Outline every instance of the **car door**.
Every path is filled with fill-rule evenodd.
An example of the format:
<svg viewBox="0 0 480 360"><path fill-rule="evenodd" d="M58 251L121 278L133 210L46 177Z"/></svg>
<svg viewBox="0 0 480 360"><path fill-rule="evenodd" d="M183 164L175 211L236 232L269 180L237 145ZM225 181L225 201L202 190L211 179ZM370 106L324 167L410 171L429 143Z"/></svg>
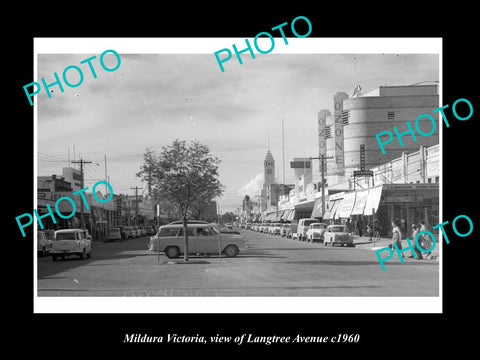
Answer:
<svg viewBox="0 0 480 360"><path fill-rule="evenodd" d="M218 253L219 249L219 235L213 231L213 229L209 226L197 227L196 244L196 253L207 253L211 254L214 253Z"/></svg>
<svg viewBox="0 0 480 360"><path fill-rule="evenodd" d="M189 253L195 253L197 252L196 247L196 237L195 228L191 227L187 227L188 240L189 248ZM184 243L184 236L183 227L181 227L178 232L177 235L177 240L176 242L179 247L181 253L184 253L185 249L184 248L185 241Z"/></svg>

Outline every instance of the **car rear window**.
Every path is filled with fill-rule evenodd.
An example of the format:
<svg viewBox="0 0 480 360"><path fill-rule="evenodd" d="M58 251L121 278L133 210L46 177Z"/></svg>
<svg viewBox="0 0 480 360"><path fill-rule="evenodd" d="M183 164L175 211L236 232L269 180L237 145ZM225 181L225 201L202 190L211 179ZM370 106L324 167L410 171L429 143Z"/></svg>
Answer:
<svg viewBox="0 0 480 360"><path fill-rule="evenodd" d="M57 233L55 239L56 240L76 240L76 233L72 232L66 232L64 233Z"/></svg>

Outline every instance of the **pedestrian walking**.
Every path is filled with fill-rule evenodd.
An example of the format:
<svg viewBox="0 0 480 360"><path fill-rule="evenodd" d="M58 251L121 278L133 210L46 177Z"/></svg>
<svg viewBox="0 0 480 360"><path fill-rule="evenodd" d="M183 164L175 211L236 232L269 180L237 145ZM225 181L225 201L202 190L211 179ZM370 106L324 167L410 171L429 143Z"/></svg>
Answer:
<svg viewBox="0 0 480 360"><path fill-rule="evenodd" d="M392 223L392 244L389 244L388 248L389 247L393 249L395 243L397 246L398 250L400 250L402 249L401 242L402 236L398 220L393 220ZM404 257L402 252L402 258Z"/></svg>
<svg viewBox="0 0 480 360"><path fill-rule="evenodd" d="M430 249L432 246L433 242L431 238L428 234L422 234L419 239L419 244L422 248L424 250ZM429 231L426 225L424 220L423 219L420 223L421 225L419 231L419 232L428 231ZM430 252L426 253L427 258L431 253L432 252Z"/></svg>
<svg viewBox="0 0 480 360"><path fill-rule="evenodd" d="M348 218L345 224L346 228L346 231L350 233L352 232L351 225L352 227L351 220L352 219Z"/></svg>
<svg viewBox="0 0 480 360"><path fill-rule="evenodd" d="M373 226L371 222L370 221L367 225L367 232L369 239L369 241L372 241L373 233Z"/></svg>
<svg viewBox="0 0 480 360"><path fill-rule="evenodd" d="M362 237L362 222L360 218L359 218L356 223L356 227L358 232L359 237Z"/></svg>
<svg viewBox="0 0 480 360"><path fill-rule="evenodd" d="M416 224L412 224L412 233L411 238L410 238L413 243L413 248L417 256L417 259L423 259L423 257L422 253L418 248L415 241L416 237L420 231L420 229L418 225ZM412 255L408 257L411 258L415 257Z"/></svg>
<svg viewBox="0 0 480 360"><path fill-rule="evenodd" d="M374 237L376 240L380 240L380 225L378 219L375 219L373 227L374 235Z"/></svg>

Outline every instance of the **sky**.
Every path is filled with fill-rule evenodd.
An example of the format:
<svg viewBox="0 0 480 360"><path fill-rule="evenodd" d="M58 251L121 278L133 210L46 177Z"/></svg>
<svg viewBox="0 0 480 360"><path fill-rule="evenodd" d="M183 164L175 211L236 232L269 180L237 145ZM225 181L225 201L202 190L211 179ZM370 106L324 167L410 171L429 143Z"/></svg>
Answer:
<svg viewBox="0 0 480 360"><path fill-rule="evenodd" d="M219 170L220 180L226 189L219 201L222 212L233 211L240 206L245 195L255 196L259 194L263 181L263 161L269 147L275 160L278 182L283 182L282 157L282 119L284 120L285 176L287 183L293 183L293 172L287 164L295 157L314 156L318 153L317 134L317 112L322 109L333 111L333 95L337 92L350 92L359 84L365 93L382 85L407 85L424 81L439 81L439 56L434 54L352 54L260 54L253 59L245 55L241 66L235 58L224 63L225 72L221 72L213 54L134 54L120 52L121 66L113 72L104 71L98 62L99 54L84 53L74 54L37 54L37 79L44 77L47 83L54 82L53 73L57 72L60 77L65 67L75 64L83 70L84 80L76 89L65 86L63 94L57 86L53 86L50 99L43 90L35 98L37 110L37 176L62 174L62 167L68 166L68 160L83 158L93 163L85 165L85 185L91 187L95 182L105 179L105 156L108 179L115 193L134 194L132 187L138 186L145 190L146 186L136 175L142 163L144 150L149 146L158 154L175 139L196 140L206 145L221 161ZM93 55L98 57L92 62L98 77L94 79L87 65L79 62ZM104 56L106 67L115 67L116 60L112 53ZM79 80L75 71L69 71L66 76L72 84Z"/></svg>

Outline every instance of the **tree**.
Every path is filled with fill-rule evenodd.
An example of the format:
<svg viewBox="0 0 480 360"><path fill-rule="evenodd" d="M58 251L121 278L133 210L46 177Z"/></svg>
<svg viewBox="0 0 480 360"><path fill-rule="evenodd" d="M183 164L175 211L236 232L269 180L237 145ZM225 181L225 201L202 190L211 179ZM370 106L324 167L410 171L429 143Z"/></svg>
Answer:
<svg viewBox="0 0 480 360"><path fill-rule="evenodd" d="M184 260L189 261L189 250L187 226L189 214L192 206L198 201L212 200L223 193L223 187L218 178L218 167L220 160L211 154L208 147L196 141L189 143L175 139L171 146L163 147L158 159L151 152L147 147L144 157L144 162L138 175L142 180L151 182L152 190L156 195L170 202L176 206L182 217L183 223L184 245Z"/></svg>

